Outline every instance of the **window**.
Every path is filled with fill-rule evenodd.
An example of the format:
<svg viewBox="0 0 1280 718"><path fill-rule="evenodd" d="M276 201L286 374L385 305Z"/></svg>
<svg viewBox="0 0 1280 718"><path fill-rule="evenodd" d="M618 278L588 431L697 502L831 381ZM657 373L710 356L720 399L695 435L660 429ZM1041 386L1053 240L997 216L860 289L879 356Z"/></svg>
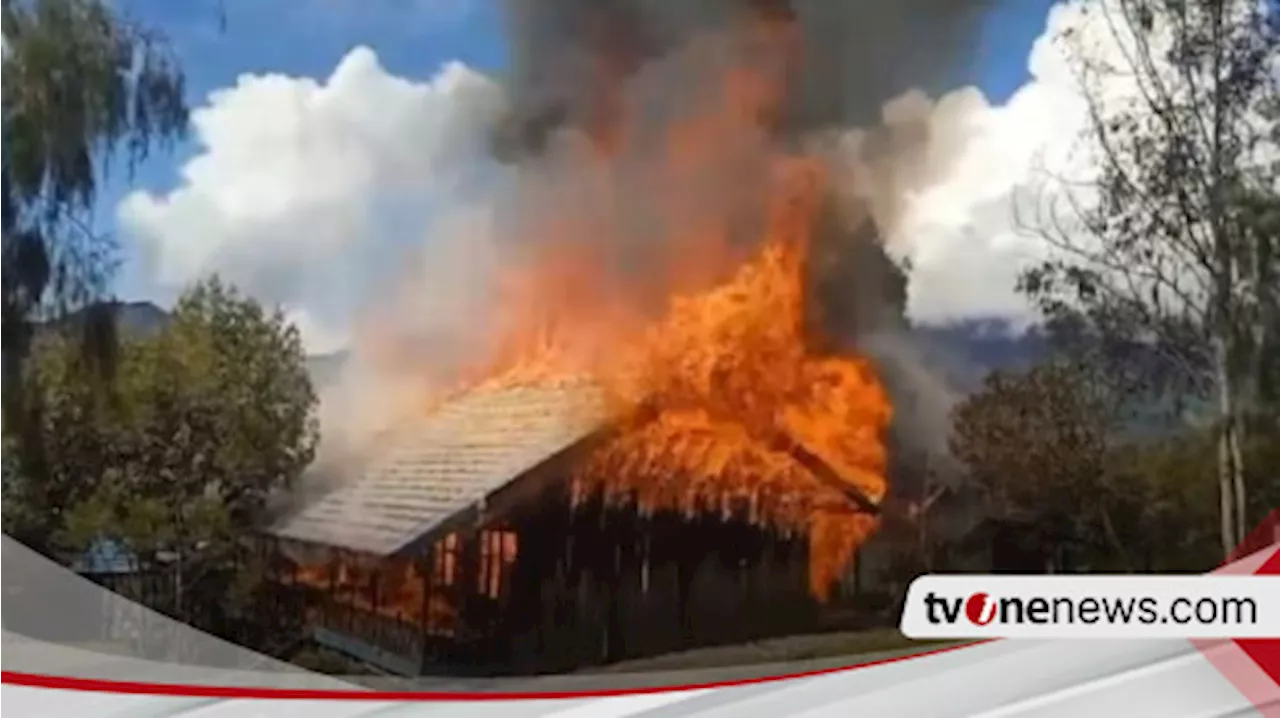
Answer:
<svg viewBox="0 0 1280 718"><path fill-rule="evenodd" d="M453 586L457 580L459 540L457 534L451 533L436 543L433 553L434 559L434 583L441 587Z"/></svg>
<svg viewBox="0 0 1280 718"><path fill-rule="evenodd" d="M518 545L516 532L503 530L487 530L480 533L480 569L478 579L478 592L494 600L500 597L503 579L508 573L507 569L515 562Z"/></svg>

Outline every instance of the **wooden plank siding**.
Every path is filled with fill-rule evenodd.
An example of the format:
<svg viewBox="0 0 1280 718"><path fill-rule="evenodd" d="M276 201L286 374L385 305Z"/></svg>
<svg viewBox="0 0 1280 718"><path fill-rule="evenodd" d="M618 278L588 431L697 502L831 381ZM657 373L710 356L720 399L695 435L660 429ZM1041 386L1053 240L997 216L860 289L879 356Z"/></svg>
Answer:
<svg viewBox="0 0 1280 718"><path fill-rule="evenodd" d="M450 421L404 439L441 442L430 450L407 446L381 461L357 482L272 529L283 563L276 573L308 602L316 640L391 672L422 674L518 674L553 672L684 649L820 630L825 611L810 594L808 539L745 522L744 517L645 514L628 505L605 505L598 497L575 505L571 477L583 458L615 429L559 404L583 389L566 387L550 392L481 398L455 406ZM316 566L330 565L328 581L315 581ZM288 562L307 561L305 582Z"/></svg>
<svg viewBox="0 0 1280 718"><path fill-rule="evenodd" d="M411 615L389 616L373 592L362 600L350 592L362 590L360 583L334 583L329 593L317 592L310 600L323 602L323 610L313 611L316 641L389 671L400 673L518 674L552 672L678 650L818 630L822 611L809 592L807 543L803 536L789 536L736 519L681 516L664 512L646 517L628 506L606 507L599 499L571 508L565 482L545 481L534 492L526 486L522 502L506 504L503 514L486 512L487 521L421 546L413 561L432 570L421 572L421 605ZM429 610L431 605L456 606L456 620L451 624Z"/></svg>

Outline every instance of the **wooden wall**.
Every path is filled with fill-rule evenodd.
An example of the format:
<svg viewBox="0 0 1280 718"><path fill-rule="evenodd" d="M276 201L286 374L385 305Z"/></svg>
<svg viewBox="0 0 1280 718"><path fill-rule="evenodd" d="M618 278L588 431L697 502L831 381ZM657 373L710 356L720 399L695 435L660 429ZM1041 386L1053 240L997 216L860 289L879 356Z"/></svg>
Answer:
<svg viewBox="0 0 1280 718"><path fill-rule="evenodd" d="M598 500L571 508L563 483L550 482L481 522L425 544L411 560L420 562L424 596L447 608L451 621L441 624L437 611L407 615L369 612L345 597L359 588L314 591L311 614L326 644L350 654L358 643L360 657L402 674L410 664L423 673L501 674L559 672L603 663L701 647L821 630L822 610L809 593L807 541L803 535L787 536L740 520L663 514L641 516L631 507L608 507Z"/></svg>
<svg viewBox="0 0 1280 718"><path fill-rule="evenodd" d="M807 543L803 537L785 537L738 521L659 514L645 518L629 507L608 508L596 501L571 511L564 497L536 504L540 509L509 518L520 538L519 552L496 615L476 642L472 666L497 673L557 671L680 650L814 630L819 627L819 608L807 589Z"/></svg>

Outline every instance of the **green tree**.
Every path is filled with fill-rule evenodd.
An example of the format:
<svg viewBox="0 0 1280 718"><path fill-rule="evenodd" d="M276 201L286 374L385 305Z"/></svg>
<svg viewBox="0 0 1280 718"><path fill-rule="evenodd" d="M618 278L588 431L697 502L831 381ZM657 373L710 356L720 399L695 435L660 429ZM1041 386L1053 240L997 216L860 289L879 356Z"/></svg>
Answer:
<svg viewBox="0 0 1280 718"><path fill-rule="evenodd" d="M1124 404L1108 381L1088 364L1061 362L1036 366L1023 373L995 372L988 377L982 390L955 407L950 449L967 470L969 478L984 492L997 518L1031 520L1039 533L1036 541L1053 560L1055 570L1061 570L1068 555L1078 558L1102 544L1121 557L1125 546L1111 528L1107 493L1107 458L1124 416Z"/></svg>
<svg viewBox="0 0 1280 718"><path fill-rule="evenodd" d="M1125 545L1127 565L1134 570L1150 572L1202 572L1212 569L1222 558L1218 545L1215 486L1203 478L1213 473L1215 458L1213 449L1217 439L1212 431L1190 428L1171 435L1127 442L1114 447L1108 461L1108 500L1114 529Z"/></svg>
<svg viewBox="0 0 1280 718"><path fill-rule="evenodd" d="M4 426L14 438L12 450L24 454L27 472L38 472L48 449L35 443L40 406L23 398L24 363L32 350L36 323L87 305L106 291L114 260L113 238L92 229L92 211L98 188L114 160L123 160L130 172L155 146L163 147L183 136L188 119L183 76L166 43L155 31L124 18L105 0L4 0L0 7L4 44L3 123L0 147L0 201L3 211L3 290L0 294L0 332L3 344ZM79 341L98 369L109 369L114 343L109 313L93 312Z"/></svg>
<svg viewBox="0 0 1280 718"><path fill-rule="evenodd" d="M1080 6L1120 49L1101 57L1088 46L1099 38L1082 32L1060 38L1074 47L1075 71L1091 117L1086 147L1098 161L1093 177L1047 177L1045 198L1031 227L1047 240L1054 257L1024 275L1021 285L1051 317L1078 316L1114 347L1139 344L1159 350L1161 378L1174 380L1161 388L1195 396L1215 419L1221 551L1229 554L1248 526L1244 437L1250 412L1255 411L1276 364L1265 360L1280 328L1277 301L1280 254L1275 226L1276 64L1280 33L1272 4L1243 0L1101 0Z"/></svg>
<svg viewBox="0 0 1280 718"><path fill-rule="evenodd" d="M31 420L12 433L6 433L6 497L4 512L6 533L36 549L48 553L56 550L50 539L62 524L64 511L95 491L95 477L104 471L120 427L108 414L108 396L101 385L89 379L93 372L77 341L59 332L46 332L36 339L33 348L34 361L27 363L24 382L31 390L23 393L22 413ZM42 447L41 453L21 451L23 441Z"/></svg>
<svg viewBox="0 0 1280 718"><path fill-rule="evenodd" d="M1151 416L1144 409L1145 396L1132 385L1141 375L1117 376L1108 365L1076 361L1055 361L1018 374L993 373L982 390L957 407L951 445L977 487L984 491L998 516L1023 519L1038 529L1036 539L1047 555L1069 555L1080 568L1133 572L1206 571L1222 558L1217 539L1215 485L1203 479L1214 470L1217 435L1210 427L1150 427ZM1251 465L1262 466L1275 451L1274 444L1259 442L1248 447ZM1262 488L1266 483L1258 477L1254 484Z"/></svg>
<svg viewBox="0 0 1280 718"><path fill-rule="evenodd" d="M191 588L226 570L242 557L240 539L260 527L271 492L287 488L312 460L318 435L313 393L297 328L214 278L190 289L179 301L171 323L153 337L130 339L122 342L117 369L106 387L92 378L89 367L73 342L59 336L41 344L29 367L30 386L46 408L40 439L58 450L47 458L47 482L24 482L19 504L35 508L34 515L56 518L55 544L64 551L84 550L93 540L109 537L129 547L147 569L163 569L173 578L168 607L183 617L209 606L197 606ZM221 591L199 591L205 600Z"/></svg>
<svg viewBox="0 0 1280 718"><path fill-rule="evenodd" d="M194 374L183 379L201 386L213 410L210 414L216 436L212 442L217 494L238 524L260 516L272 491L287 487L313 460L319 431L315 411L317 401L306 366L306 358L298 328L286 321L281 311L266 312L261 305L215 277L196 285L179 300L172 326L159 339L166 357L186 357L185 366Z"/></svg>

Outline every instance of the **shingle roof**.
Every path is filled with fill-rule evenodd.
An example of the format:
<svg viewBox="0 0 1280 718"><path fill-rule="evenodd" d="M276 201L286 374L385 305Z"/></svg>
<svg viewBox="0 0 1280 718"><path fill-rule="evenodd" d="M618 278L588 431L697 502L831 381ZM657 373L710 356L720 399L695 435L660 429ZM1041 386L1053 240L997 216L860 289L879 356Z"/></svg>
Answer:
<svg viewBox="0 0 1280 718"><path fill-rule="evenodd" d="M589 436L608 420L602 395L596 386L581 382L564 382L556 384L471 390L412 426L399 430L387 450L372 462L360 478L335 490L277 525L270 533L283 538L335 546L378 555L389 555L560 451Z"/></svg>

